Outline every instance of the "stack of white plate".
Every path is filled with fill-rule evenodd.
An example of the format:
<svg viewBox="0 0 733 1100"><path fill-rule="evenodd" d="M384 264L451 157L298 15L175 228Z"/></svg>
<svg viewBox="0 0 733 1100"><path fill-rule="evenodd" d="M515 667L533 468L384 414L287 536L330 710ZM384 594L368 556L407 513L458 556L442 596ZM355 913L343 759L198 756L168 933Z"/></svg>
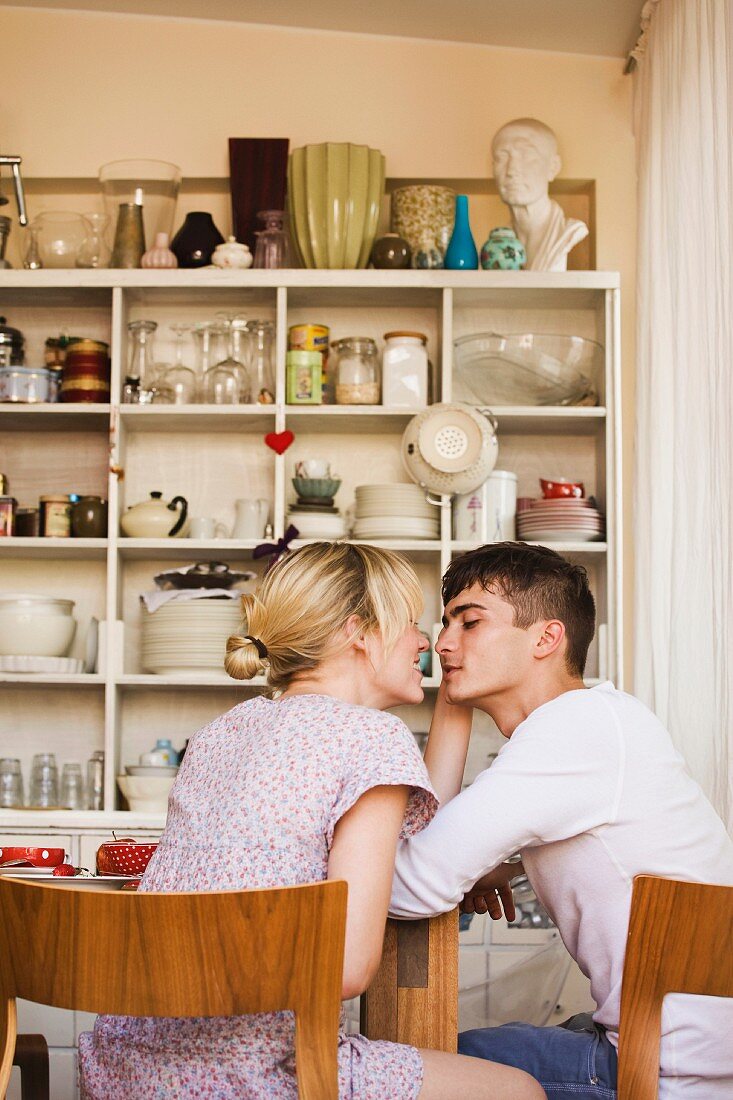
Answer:
<svg viewBox="0 0 733 1100"><path fill-rule="evenodd" d="M242 618L239 600L233 599L201 599L167 603L152 613L142 608L142 630L141 663L146 671L164 675L186 674L196 672L224 674L224 661L227 637L240 631Z"/></svg>
<svg viewBox="0 0 733 1100"><path fill-rule="evenodd" d="M534 500L531 507L517 513L517 535L520 540L539 542L561 541L574 542L599 541L603 539L605 527L604 515L596 508L592 499L559 498Z"/></svg>
<svg viewBox="0 0 733 1100"><path fill-rule="evenodd" d="M343 515L334 507L326 509L322 508L292 505L288 510L287 523L296 527L302 539L334 539L343 538L346 534L346 525Z"/></svg>
<svg viewBox="0 0 733 1100"><path fill-rule="evenodd" d="M356 516L353 534L356 539L402 538L407 539L438 539L440 535L440 523L439 508L426 502L425 491L416 485L399 483L387 485L365 485L356 487Z"/></svg>

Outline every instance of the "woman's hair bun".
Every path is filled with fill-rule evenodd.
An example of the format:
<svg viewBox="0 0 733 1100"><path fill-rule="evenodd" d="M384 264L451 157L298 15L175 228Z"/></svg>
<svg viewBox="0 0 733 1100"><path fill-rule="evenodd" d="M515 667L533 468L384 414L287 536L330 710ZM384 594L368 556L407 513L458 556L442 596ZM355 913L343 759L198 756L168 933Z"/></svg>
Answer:
<svg viewBox="0 0 733 1100"><path fill-rule="evenodd" d="M265 660L260 656L255 643L250 637L239 635L233 635L227 640L226 653L224 664L225 669L229 676L239 680L249 680L262 673L265 667Z"/></svg>

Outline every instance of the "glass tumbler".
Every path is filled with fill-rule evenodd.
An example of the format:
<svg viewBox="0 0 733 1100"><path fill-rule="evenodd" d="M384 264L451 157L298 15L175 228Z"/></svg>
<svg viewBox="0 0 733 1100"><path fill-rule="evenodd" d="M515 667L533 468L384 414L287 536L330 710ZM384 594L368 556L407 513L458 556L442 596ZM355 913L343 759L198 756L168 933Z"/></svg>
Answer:
<svg viewBox="0 0 733 1100"><path fill-rule="evenodd" d="M1 758L0 763L0 807L13 807L22 806L24 802L23 791L23 783L20 760L16 758Z"/></svg>
<svg viewBox="0 0 733 1100"><path fill-rule="evenodd" d="M58 773L55 756L51 753L34 754L31 775L29 804L38 807L59 806Z"/></svg>
<svg viewBox="0 0 733 1100"><path fill-rule="evenodd" d="M66 808L73 809L85 809L85 804L84 782L80 763L65 763L62 770L60 804Z"/></svg>

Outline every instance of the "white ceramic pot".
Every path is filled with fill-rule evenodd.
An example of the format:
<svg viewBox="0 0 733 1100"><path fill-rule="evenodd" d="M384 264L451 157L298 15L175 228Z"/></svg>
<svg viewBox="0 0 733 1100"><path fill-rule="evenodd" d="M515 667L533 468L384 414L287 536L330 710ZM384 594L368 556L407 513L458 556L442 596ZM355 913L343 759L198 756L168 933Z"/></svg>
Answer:
<svg viewBox="0 0 733 1100"><path fill-rule="evenodd" d="M170 790L175 780L175 775L169 776L146 776L142 777L124 776L117 776L118 786L127 800L131 811L138 812L165 813Z"/></svg>
<svg viewBox="0 0 733 1100"><path fill-rule="evenodd" d="M34 595L19 594L0 596L0 656L28 656L61 657L66 655L72 643L76 629L76 622L71 613L74 606L74 601Z"/></svg>
<svg viewBox="0 0 733 1100"><path fill-rule="evenodd" d="M473 492L457 496L453 503L453 514L454 536L455 540L479 543L490 543L516 539L516 517L517 475L508 471L494 470L488 479Z"/></svg>
<svg viewBox="0 0 733 1100"><path fill-rule="evenodd" d="M168 503L162 500L162 492L151 492L148 500L140 502L129 508L120 517L121 532L127 537L144 538L186 537L188 532L188 503L184 497L176 496Z"/></svg>

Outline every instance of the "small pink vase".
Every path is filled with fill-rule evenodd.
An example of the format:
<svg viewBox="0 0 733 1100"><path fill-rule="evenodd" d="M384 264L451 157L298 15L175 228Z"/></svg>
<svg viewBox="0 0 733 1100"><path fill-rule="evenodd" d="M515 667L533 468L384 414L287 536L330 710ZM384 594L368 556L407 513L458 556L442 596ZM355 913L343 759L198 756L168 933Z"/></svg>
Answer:
<svg viewBox="0 0 733 1100"><path fill-rule="evenodd" d="M156 236L154 246L143 255L140 262L142 268L178 268L178 260L174 253L169 249L169 239L168 234L160 232Z"/></svg>

